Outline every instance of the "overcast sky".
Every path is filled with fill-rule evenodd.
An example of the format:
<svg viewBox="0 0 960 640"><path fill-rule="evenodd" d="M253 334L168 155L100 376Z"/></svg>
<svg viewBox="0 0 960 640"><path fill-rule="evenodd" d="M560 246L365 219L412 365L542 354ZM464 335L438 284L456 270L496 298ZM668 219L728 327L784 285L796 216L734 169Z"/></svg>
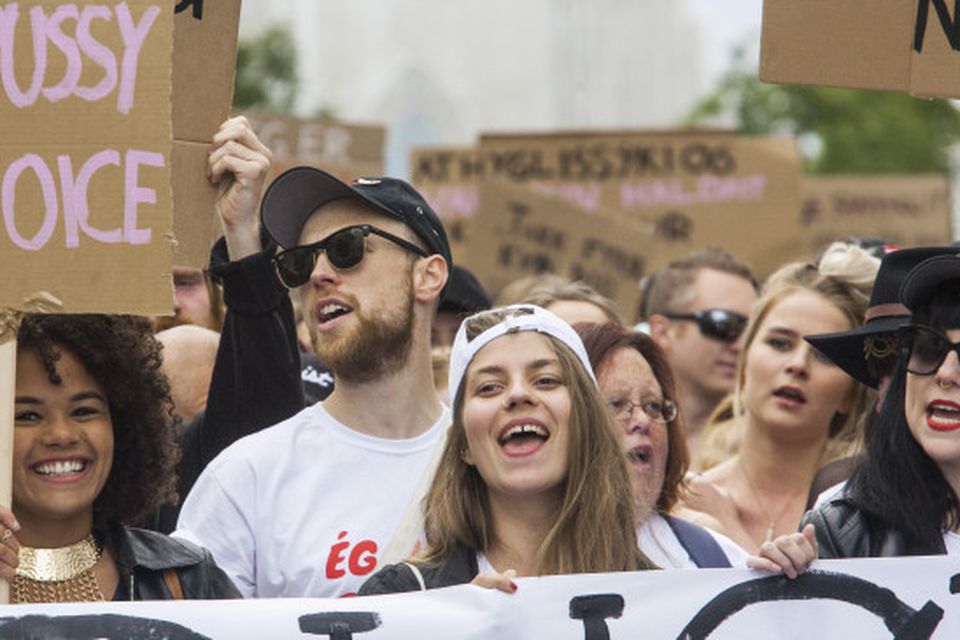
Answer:
<svg viewBox="0 0 960 640"><path fill-rule="evenodd" d="M763 0L687 0L691 11L702 23L705 49L708 53L706 61L708 73L715 76L723 72L729 65L730 53L735 46L750 42L758 49L762 14Z"/></svg>

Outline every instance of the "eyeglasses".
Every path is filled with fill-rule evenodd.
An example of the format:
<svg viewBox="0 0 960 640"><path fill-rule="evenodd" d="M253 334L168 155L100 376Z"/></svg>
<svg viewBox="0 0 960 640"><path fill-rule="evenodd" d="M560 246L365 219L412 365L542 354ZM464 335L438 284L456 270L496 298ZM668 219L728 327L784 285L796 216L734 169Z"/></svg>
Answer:
<svg viewBox="0 0 960 640"><path fill-rule="evenodd" d="M699 330L703 336L725 342L735 342L743 332L747 323L747 317L737 313L721 309L708 309L692 313L684 314L664 314L668 318L674 320L686 320L696 322Z"/></svg>
<svg viewBox="0 0 960 640"><path fill-rule="evenodd" d="M678 407L674 402L668 399L643 399L638 404L628 399L621 399L607 402L608 406L614 414L615 418L622 422L629 421L632 417L635 409L640 408L647 417L655 422L670 423L677 417Z"/></svg>
<svg viewBox="0 0 960 640"><path fill-rule="evenodd" d="M373 234L384 238L405 249L425 258L427 253L416 245L404 239L372 226L364 224L344 228L315 243L291 248L277 254L273 259L277 273L282 283L289 288L296 288L308 282L320 253L326 253L329 263L338 270L347 270L359 265L365 254L365 240L368 235Z"/></svg>
<svg viewBox="0 0 960 640"><path fill-rule="evenodd" d="M931 327L920 325L910 325L902 329L902 338L909 346L909 357L907 365L907 371L916 375L930 375L935 373L940 367L950 351L955 351L960 359L960 342L952 342L941 332Z"/></svg>

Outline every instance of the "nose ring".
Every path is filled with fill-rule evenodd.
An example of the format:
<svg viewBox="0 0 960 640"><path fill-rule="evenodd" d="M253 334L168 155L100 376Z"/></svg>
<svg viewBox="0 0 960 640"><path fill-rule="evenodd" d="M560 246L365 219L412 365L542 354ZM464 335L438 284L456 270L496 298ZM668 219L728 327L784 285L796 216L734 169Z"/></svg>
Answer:
<svg viewBox="0 0 960 640"><path fill-rule="evenodd" d="M954 386L954 383L950 381L938 378L936 382L938 386L942 389L949 389Z"/></svg>

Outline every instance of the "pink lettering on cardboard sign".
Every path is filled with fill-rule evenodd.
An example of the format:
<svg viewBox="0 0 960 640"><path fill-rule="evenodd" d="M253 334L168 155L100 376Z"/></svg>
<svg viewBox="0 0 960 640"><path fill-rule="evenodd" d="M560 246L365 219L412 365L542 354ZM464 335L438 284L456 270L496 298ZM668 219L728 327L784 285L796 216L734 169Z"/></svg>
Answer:
<svg viewBox="0 0 960 640"><path fill-rule="evenodd" d="M137 211L140 203L156 204L156 190L139 186L139 169L140 165L163 167L165 162L161 153L134 150L130 150L126 152L125 173L124 237L126 242L133 245L148 244L151 238L151 230L137 228Z"/></svg>
<svg viewBox="0 0 960 640"><path fill-rule="evenodd" d="M58 200L53 176L41 157L35 154L28 154L12 162L5 172L0 190L0 200L5 228L9 237L20 248L33 251L43 248L49 240L56 225L58 209ZM33 238L29 239L22 236L16 226L15 215L15 190L17 181L23 172L30 168L40 183L44 201L44 216L42 225Z"/></svg>
<svg viewBox="0 0 960 640"><path fill-rule="evenodd" d="M60 101L70 95L74 89L82 73L82 63L78 46L75 40L68 37L62 30L62 22L68 18L77 21L79 17L76 5L60 5L50 18L45 18L45 26L44 31L46 38L64 54L67 64L64 76L57 85L42 90L45 97L52 102ZM40 15L43 15L41 7L36 7L33 11L41 8Z"/></svg>
<svg viewBox="0 0 960 640"><path fill-rule="evenodd" d="M7 236L20 249L37 252L47 246L55 230L62 203L66 249L79 247L81 234L103 244L127 243L133 245L141 245L151 243L153 229L140 227L138 217L140 205L157 203L156 189L140 186L141 167L164 168L165 159L162 153L142 150L128 150L123 156L124 200L121 225L113 229L98 229L89 224L89 197L90 183L94 175L108 167L120 167L121 153L116 150L108 149L94 153L74 172L73 160L67 155L58 155L56 164L59 181L55 179L52 171L40 155L28 153L12 162L5 170L0 186L0 207ZM25 237L17 226L16 189L19 181L25 178L28 169L39 183L44 203L44 216L40 229L30 238ZM57 190L58 183L60 187L59 198Z"/></svg>
<svg viewBox="0 0 960 640"><path fill-rule="evenodd" d="M424 187L421 192L438 215L443 219L472 217L477 213L479 206L479 194L476 186L443 186L432 189Z"/></svg>
<svg viewBox="0 0 960 640"><path fill-rule="evenodd" d="M79 85L75 87L75 95L86 101L93 102L103 99L113 91L117 84L118 74L116 57L110 49L95 39L90 32L90 25L93 20L111 20L112 15L108 7L100 5L94 5L85 7L78 22L76 34L77 43L82 52L103 69L105 75L96 85L89 87Z"/></svg>
<svg viewBox="0 0 960 640"><path fill-rule="evenodd" d="M42 26L43 8L39 5L31 11L32 39L34 58L34 70L29 87L24 91L18 86L15 74L14 34L19 17L19 3L11 3L0 9L0 74L3 88L11 102L16 106L21 108L33 104L40 92L46 68L46 44L44 30Z"/></svg>
<svg viewBox="0 0 960 640"><path fill-rule="evenodd" d="M74 95L86 101L100 101L117 89L117 111L127 114L133 108L140 52L161 10L160 6L148 6L137 22L124 1L112 7L106 5L85 5L81 12L75 3L60 5L48 17L43 5L33 6L29 12L34 71L27 89L19 87L15 74L16 61L15 38L20 18L19 5L15 1L0 8L0 83L10 103L19 108L31 107L42 94L49 102L56 102ZM93 20L112 21L115 13L116 26L123 44L123 51L119 65L115 53L92 36L90 27ZM55 80L47 78L48 43L61 52L68 62L63 77ZM103 76L95 86L79 86L84 63L82 53L103 70ZM73 36L69 35L63 26L69 21L75 24Z"/></svg>
<svg viewBox="0 0 960 640"><path fill-rule="evenodd" d="M596 183L560 182L532 181L529 185L533 191L544 194L558 197L586 211L595 211L600 207L602 199L603 185Z"/></svg>
<svg viewBox="0 0 960 640"><path fill-rule="evenodd" d="M711 175L700 176L693 183L691 188L680 179L655 179L626 182L620 185L621 204L622 208L668 206L687 206L703 204L716 204L730 202L755 202L762 201L766 194L767 176L759 174L740 177L722 177Z"/></svg>
<svg viewBox="0 0 960 640"><path fill-rule="evenodd" d="M66 248L75 248L79 246L79 231L83 230L84 234L104 244L115 244L121 242L123 238L121 227L107 231L96 229L88 223L89 207L87 194L90 180L95 172L106 166L120 166L120 153L115 150L103 150L90 157L82 166L74 182L72 164L69 156L58 156L58 165L63 196L63 202L66 242Z"/></svg>
<svg viewBox="0 0 960 640"><path fill-rule="evenodd" d="M155 6L147 8L142 17L139 24L135 24L127 6L125 2L121 2L116 8L117 20L125 47L122 62L121 81L118 96L117 109L122 113L128 113L132 107L135 87L139 54L142 46L152 26L160 12L160 8Z"/></svg>

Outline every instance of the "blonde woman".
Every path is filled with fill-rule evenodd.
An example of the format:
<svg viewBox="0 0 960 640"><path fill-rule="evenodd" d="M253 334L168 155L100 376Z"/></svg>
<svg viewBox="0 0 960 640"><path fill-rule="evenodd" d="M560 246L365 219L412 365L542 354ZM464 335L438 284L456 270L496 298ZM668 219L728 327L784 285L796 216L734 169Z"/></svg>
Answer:
<svg viewBox="0 0 960 640"><path fill-rule="evenodd" d="M747 329L743 354L738 364L732 416L720 429L735 444L732 455L701 475L690 478L690 491L678 514L730 537L747 551L756 554L763 544L798 528L813 475L823 463L848 453L858 440L860 423L868 403L866 389L802 339L805 335L845 331L862 324L869 296L862 283L845 279L835 260L829 269L798 263L787 265L769 278L754 308Z"/></svg>

